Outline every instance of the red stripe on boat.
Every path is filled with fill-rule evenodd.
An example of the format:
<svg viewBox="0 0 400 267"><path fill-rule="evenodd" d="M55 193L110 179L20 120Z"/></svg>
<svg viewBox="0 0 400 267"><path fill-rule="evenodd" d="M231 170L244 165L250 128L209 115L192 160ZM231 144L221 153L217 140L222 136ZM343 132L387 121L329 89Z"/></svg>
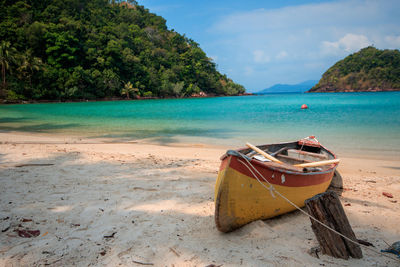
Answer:
<svg viewBox="0 0 400 267"><path fill-rule="evenodd" d="M258 170L269 183L277 185L293 187L298 187L315 185L323 183L329 181L335 168L331 169L319 174L315 173L289 173L275 169L272 169L262 163L251 161L252 165ZM223 170L228 163L230 158L231 158L229 167L251 178L256 179L250 171L245 165L238 161L238 158L233 156L229 156L222 161L220 170ZM252 169L259 179L263 179ZM248 165L244 159L241 159L241 161ZM281 176L284 175L284 178Z"/></svg>
<svg viewBox="0 0 400 267"><path fill-rule="evenodd" d="M229 157L224 157L222 160L221 164L220 165L219 171L220 171L224 170L227 166L229 162Z"/></svg>

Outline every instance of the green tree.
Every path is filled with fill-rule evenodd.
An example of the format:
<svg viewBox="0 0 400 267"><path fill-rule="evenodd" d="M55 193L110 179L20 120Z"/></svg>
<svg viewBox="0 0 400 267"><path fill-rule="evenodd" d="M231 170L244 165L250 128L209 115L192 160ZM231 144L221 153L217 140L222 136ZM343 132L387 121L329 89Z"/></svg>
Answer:
<svg viewBox="0 0 400 267"><path fill-rule="evenodd" d="M153 13L133 0L124 1L114 0L50 0L36 1L28 0L8 1L0 0L0 40L4 40L2 59L2 90L7 86L8 96L13 95L15 99L53 99L104 98L121 96L121 88L131 81L133 87L140 91L124 91L123 96L130 97L136 94L158 97L178 97L189 96L196 92L204 92L217 95L226 95L237 94L242 88L217 71L216 66L195 41L167 28L165 19ZM399 76L397 72L383 71L375 74L381 76ZM5 42L11 43L19 51L27 51L21 56ZM10 72L14 67L14 60L21 58L21 64L15 64L18 71Z"/></svg>
<svg viewBox="0 0 400 267"><path fill-rule="evenodd" d="M14 47L11 46L10 42L6 41L2 41L0 45L0 60L2 76L2 95L4 95L4 91L5 91L7 87L6 78L6 73L8 70L11 71L11 64L16 63L17 51Z"/></svg>
<svg viewBox="0 0 400 267"><path fill-rule="evenodd" d="M129 101L130 97L131 96L129 95L134 94L136 95L139 90L138 88L133 87L132 83L129 80L124 86L121 91L121 95L125 95Z"/></svg>
<svg viewBox="0 0 400 267"><path fill-rule="evenodd" d="M400 50L380 50L370 46L350 55L336 63L324 73L319 83L312 88L309 92L344 91L374 91L400 89Z"/></svg>
<svg viewBox="0 0 400 267"><path fill-rule="evenodd" d="M119 75L112 70L110 69L105 69L102 74L101 79L101 83L103 92L103 96L107 97L116 96L119 89L121 85L121 81Z"/></svg>
<svg viewBox="0 0 400 267"><path fill-rule="evenodd" d="M17 70L24 77L28 79L29 85L31 88L32 86L32 77L35 72L40 70L43 66L42 60L39 58L34 56L32 52L32 50L28 49L25 54L22 55L20 59L20 65Z"/></svg>
<svg viewBox="0 0 400 267"><path fill-rule="evenodd" d="M180 82L176 82L178 83L173 84L172 91L174 95L178 97L182 97L184 94L183 90L184 86L184 82L182 81Z"/></svg>

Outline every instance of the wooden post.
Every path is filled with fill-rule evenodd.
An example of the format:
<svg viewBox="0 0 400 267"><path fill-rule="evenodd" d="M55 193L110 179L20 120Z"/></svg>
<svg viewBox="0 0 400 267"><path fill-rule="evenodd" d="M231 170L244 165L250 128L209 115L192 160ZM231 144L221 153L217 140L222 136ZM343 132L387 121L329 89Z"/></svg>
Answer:
<svg viewBox="0 0 400 267"><path fill-rule="evenodd" d="M335 170L334 175L330 184L327 190L328 191L333 191L339 196L341 196L343 192L343 179L338 170Z"/></svg>
<svg viewBox="0 0 400 267"><path fill-rule="evenodd" d="M338 197L335 192L329 191L315 196L305 201L308 213L320 221L357 243L356 244L347 240L310 218L313 230L321 247L321 251L325 254L338 258L347 259L350 257L357 258L362 258L362 252L355 235L350 225L346 215Z"/></svg>

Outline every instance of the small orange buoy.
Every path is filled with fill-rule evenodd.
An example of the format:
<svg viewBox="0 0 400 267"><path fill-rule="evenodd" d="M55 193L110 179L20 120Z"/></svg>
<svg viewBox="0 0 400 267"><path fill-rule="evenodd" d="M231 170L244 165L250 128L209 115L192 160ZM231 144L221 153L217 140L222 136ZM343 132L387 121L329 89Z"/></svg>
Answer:
<svg viewBox="0 0 400 267"><path fill-rule="evenodd" d="M301 109L308 109L308 106L305 104L304 103L301 107Z"/></svg>

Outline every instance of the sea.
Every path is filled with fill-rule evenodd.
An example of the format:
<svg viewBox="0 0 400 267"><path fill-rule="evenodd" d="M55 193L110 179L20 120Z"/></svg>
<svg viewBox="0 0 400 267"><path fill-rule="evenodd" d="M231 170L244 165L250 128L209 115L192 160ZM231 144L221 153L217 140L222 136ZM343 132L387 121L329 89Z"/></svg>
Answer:
<svg viewBox="0 0 400 267"><path fill-rule="evenodd" d="M279 94L227 97L176 99L160 99L144 100L83 102L0 105L0 132L33 132L54 135L68 135L94 139L105 138L114 142L131 142L140 140L165 145L177 143L215 145L231 148L243 147L245 143L262 144L291 141L313 135L324 145L336 153L400 159L400 92L366 92L364 93L325 93ZM306 104L309 109L301 109L302 104Z"/></svg>

